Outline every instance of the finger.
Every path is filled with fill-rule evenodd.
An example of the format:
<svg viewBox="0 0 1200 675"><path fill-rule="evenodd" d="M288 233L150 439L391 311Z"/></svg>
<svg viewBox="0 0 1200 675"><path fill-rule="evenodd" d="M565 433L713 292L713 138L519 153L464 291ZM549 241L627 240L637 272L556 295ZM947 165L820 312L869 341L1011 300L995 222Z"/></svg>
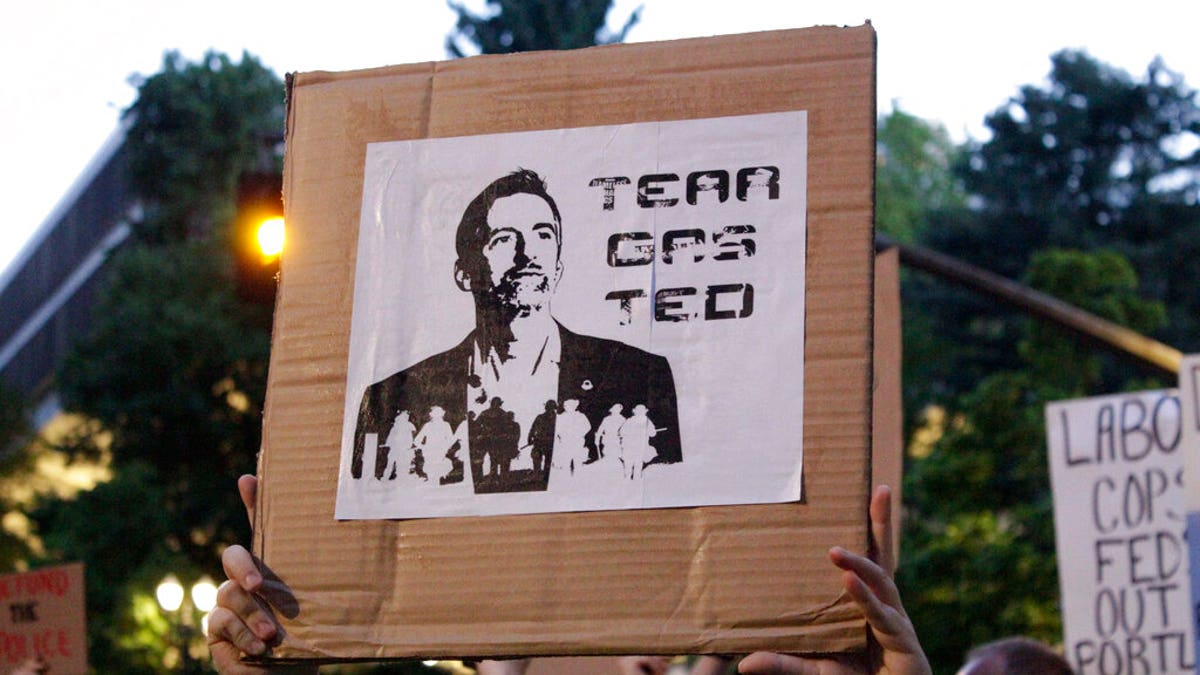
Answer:
<svg viewBox="0 0 1200 675"><path fill-rule="evenodd" d="M884 603L876 593L864 583L862 579L851 572L844 572L843 584L848 594L860 608L877 637L883 642L889 636L898 636L904 629L906 620L896 607Z"/></svg>
<svg viewBox="0 0 1200 675"><path fill-rule="evenodd" d="M742 659L738 665L738 672L744 675L819 675L819 666L815 663L799 657L768 652L756 652Z"/></svg>
<svg viewBox="0 0 1200 675"><path fill-rule="evenodd" d="M247 513L248 518L252 527L254 526L255 509L257 486L257 477L248 474L239 477L237 483L239 494Z"/></svg>
<svg viewBox="0 0 1200 675"><path fill-rule="evenodd" d="M878 552L876 563L890 575L894 573L895 567L895 553L893 549L892 514L892 492L890 487L886 485L881 485L876 487L872 495L869 509L872 534L876 542Z"/></svg>
<svg viewBox="0 0 1200 675"><path fill-rule="evenodd" d="M898 611L903 611L899 592L891 576L880 566L868 558L855 554L840 547L833 547L829 552L830 560L838 567L854 575L868 586L871 591L884 603Z"/></svg>
<svg viewBox="0 0 1200 675"><path fill-rule="evenodd" d="M257 592L261 589L263 582L263 577L251 553L240 545L235 544L226 548L222 555L222 565L227 578L235 582L244 590L251 593Z"/></svg>
<svg viewBox="0 0 1200 675"><path fill-rule="evenodd" d="M263 675L268 671L264 669L246 665L241 663L241 651L233 644L229 642L218 642L209 644L209 649L215 670L223 675Z"/></svg>
<svg viewBox="0 0 1200 675"><path fill-rule="evenodd" d="M217 650L233 648L237 653L232 654L237 660L238 652L256 656L261 655L267 651L267 644L254 633L234 610L221 606L216 606L209 615L208 642L215 659Z"/></svg>
<svg viewBox="0 0 1200 675"><path fill-rule="evenodd" d="M239 623L251 631L256 638L264 642L272 641L279 633L278 625L273 616L258 598L241 588L234 581L227 581L218 588L217 607L232 613ZM237 626L228 626L232 629L237 629Z"/></svg>
<svg viewBox="0 0 1200 675"><path fill-rule="evenodd" d="M242 661L242 653L231 643L224 642L210 645L210 651L214 667L222 675L317 675L319 671L317 666L261 666Z"/></svg>

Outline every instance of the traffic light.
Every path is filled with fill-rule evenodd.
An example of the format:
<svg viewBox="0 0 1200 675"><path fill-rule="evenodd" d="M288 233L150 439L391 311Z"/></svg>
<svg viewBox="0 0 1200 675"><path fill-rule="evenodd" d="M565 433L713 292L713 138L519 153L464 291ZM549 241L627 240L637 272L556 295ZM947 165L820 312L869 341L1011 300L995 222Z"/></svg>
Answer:
<svg viewBox="0 0 1200 675"><path fill-rule="evenodd" d="M238 186L236 222L233 232L238 290L245 299L266 304L273 303L275 297L280 257L284 242L284 230L281 175L273 172L243 174Z"/></svg>
<svg viewBox="0 0 1200 675"><path fill-rule="evenodd" d="M272 216L259 223L255 231L259 249L265 260L277 259L282 252L285 241L284 219L280 216Z"/></svg>

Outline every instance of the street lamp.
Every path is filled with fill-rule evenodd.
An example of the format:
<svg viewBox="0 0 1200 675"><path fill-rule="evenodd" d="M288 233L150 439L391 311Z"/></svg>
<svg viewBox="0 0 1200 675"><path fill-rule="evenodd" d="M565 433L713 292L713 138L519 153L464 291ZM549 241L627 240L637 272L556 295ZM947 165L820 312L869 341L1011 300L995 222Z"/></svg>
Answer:
<svg viewBox="0 0 1200 675"><path fill-rule="evenodd" d="M192 586L191 593L191 598L197 610L206 614L212 610L216 605L217 593L217 588L209 576L203 576L197 583Z"/></svg>
<svg viewBox="0 0 1200 675"><path fill-rule="evenodd" d="M218 588L208 576L204 576L191 588L191 599L197 610L202 613L201 622L201 633L207 635L209 614L216 605Z"/></svg>
<svg viewBox="0 0 1200 675"><path fill-rule="evenodd" d="M216 604L217 588L209 577L203 577L190 588L190 599L183 586L174 574L168 574L156 588L156 598L160 606L168 616L174 633L176 633L179 644L182 672L188 673L197 671L196 665L192 659L190 651L192 637L195 632L195 612L199 611L203 615L200 622L202 630L206 630L208 614Z"/></svg>
<svg viewBox="0 0 1200 675"><path fill-rule="evenodd" d="M172 574L168 574L156 588L156 597L159 604L165 611L173 613L179 609L184 598L184 590L177 577Z"/></svg>

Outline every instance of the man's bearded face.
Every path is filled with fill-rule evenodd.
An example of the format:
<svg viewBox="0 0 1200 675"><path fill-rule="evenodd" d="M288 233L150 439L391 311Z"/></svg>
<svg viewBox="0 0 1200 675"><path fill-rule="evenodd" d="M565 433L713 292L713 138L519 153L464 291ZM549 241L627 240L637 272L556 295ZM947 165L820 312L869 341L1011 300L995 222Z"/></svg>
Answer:
<svg viewBox="0 0 1200 675"><path fill-rule="evenodd" d="M493 301L515 310L518 316L526 316L547 306L559 279L559 238L558 225L548 203L540 197L532 194L518 193L495 201L488 214L489 236L484 245L482 253L487 263L488 286L487 293Z"/></svg>

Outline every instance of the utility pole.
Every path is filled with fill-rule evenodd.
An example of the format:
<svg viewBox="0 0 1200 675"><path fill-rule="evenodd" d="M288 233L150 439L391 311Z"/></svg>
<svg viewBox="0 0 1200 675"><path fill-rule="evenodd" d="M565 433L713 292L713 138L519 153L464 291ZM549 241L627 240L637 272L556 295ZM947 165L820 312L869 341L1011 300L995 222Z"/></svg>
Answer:
<svg viewBox="0 0 1200 675"><path fill-rule="evenodd" d="M895 242L885 235L877 234L875 238L875 251L891 248L898 249L900 262L904 265L923 271L953 282L1014 307L1019 310L1056 324L1082 337L1099 342L1139 362L1177 377L1182 357L1180 351L1127 328L1101 318L1054 297L949 256L926 248Z"/></svg>

